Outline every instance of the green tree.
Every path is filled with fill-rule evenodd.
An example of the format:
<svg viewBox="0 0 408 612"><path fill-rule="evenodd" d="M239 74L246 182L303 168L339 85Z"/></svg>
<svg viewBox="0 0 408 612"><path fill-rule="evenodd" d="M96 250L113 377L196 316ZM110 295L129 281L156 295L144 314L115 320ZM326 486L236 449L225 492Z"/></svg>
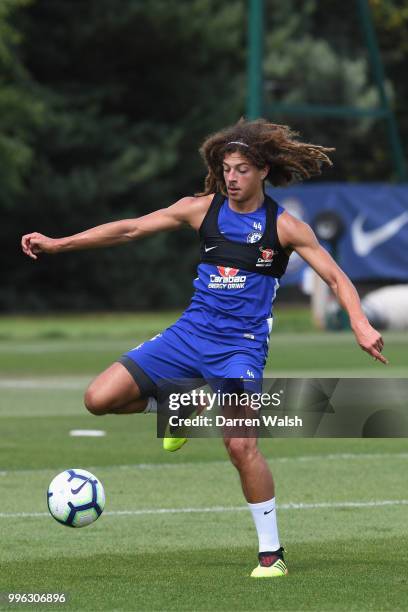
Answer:
<svg viewBox="0 0 408 612"><path fill-rule="evenodd" d="M12 207L15 197L23 191L25 178L30 167L33 156L32 135L34 126L38 125L42 117L42 105L30 89L30 80L18 56L18 47L21 40L19 34L10 22L16 10L27 4L27 0L3 0L0 5L0 210Z"/></svg>
<svg viewBox="0 0 408 612"><path fill-rule="evenodd" d="M24 232L36 229L50 235L64 235L113 219L139 215L169 204L182 195L191 194L201 189L205 172L197 151L200 141L210 132L238 119L244 109L245 42L244 5L240 0L233 0L224 8L215 0L170 1L152 0L122 0L119 11L115 0L94 0L78 3L37 0L20 13L18 22L24 38L22 57L46 108L46 120L37 130L34 166L29 182L30 198L19 205L24 211ZM136 308L178 306L185 304L191 292L191 282L198 257L197 238L187 231L184 236L166 234L126 248L63 255L56 261L45 260L25 269L20 280L25 283L25 308Z"/></svg>
<svg viewBox="0 0 408 612"><path fill-rule="evenodd" d="M295 0L288 0L283 7L275 0L267 0L266 54L265 59L266 99L273 109L273 101L291 104L318 104L352 106L365 109L379 106L378 91L373 81L357 10L357 2L346 3L335 0L299 2ZM326 180L357 180L390 180L393 170L389 155L385 124L371 118L321 118L279 114L274 116L275 120L289 123L299 129L306 139L328 146L335 146L337 150L334 155L335 167L325 175ZM391 78L386 84L390 97L395 99L394 86L395 80ZM377 18L377 27L381 37L382 24ZM392 75L387 62L386 71L388 78Z"/></svg>
<svg viewBox="0 0 408 612"><path fill-rule="evenodd" d="M52 236L66 235L115 218L134 217L171 203L180 196L200 191L205 172L196 148L207 134L237 120L244 113L246 93L246 0L123 0L89 0L80 3L67 0L1 0L0 9L0 210L7 213L8 226L0 229L7 253L3 283L9 288L0 294L1 309L105 309L179 307L187 303L198 255L197 238L190 232L158 236L125 248L59 255L57 259L45 258L34 264L17 253L18 235L37 229ZM373 106L377 100L355 7L341 0L266 0L266 45L265 68L267 101L323 103ZM334 169L325 172L324 180L388 180L392 173L385 128L374 120L315 119L274 114L271 119L291 124L307 140L337 148ZM407 93L406 69L407 11L398 0L371 1L386 73L403 135L408 129L405 107Z"/></svg>

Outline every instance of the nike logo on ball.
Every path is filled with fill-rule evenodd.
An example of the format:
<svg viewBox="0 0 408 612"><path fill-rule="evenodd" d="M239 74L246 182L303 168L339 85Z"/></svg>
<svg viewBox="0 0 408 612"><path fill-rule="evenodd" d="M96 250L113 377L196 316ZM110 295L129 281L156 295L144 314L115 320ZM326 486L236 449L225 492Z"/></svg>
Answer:
<svg viewBox="0 0 408 612"><path fill-rule="evenodd" d="M366 232L363 227L366 217L360 213L352 223L351 232L352 243L356 254L362 257L367 255L376 247L385 242L398 233L403 226L408 222L408 212L405 212L398 216L378 228Z"/></svg>
<svg viewBox="0 0 408 612"><path fill-rule="evenodd" d="M273 507L272 509L268 511L264 511L264 515L266 515L270 513L275 509Z"/></svg>
<svg viewBox="0 0 408 612"><path fill-rule="evenodd" d="M86 480L76 489L75 490L71 488L71 493L75 495L80 492L83 487L89 482L91 481L91 478L89 478Z"/></svg>
<svg viewBox="0 0 408 612"><path fill-rule="evenodd" d="M216 248L217 248L217 246L207 247L205 245L204 249L205 247L205 252L208 252Z"/></svg>

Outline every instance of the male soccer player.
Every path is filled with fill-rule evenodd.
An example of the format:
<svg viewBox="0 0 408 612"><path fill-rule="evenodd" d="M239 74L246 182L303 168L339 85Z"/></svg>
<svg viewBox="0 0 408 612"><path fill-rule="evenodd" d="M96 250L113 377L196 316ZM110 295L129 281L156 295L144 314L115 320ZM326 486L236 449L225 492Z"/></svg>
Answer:
<svg viewBox="0 0 408 612"><path fill-rule="evenodd" d="M35 259L40 254L118 245L166 230L175 230L186 224L200 233L201 257L191 304L176 323L151 340L130 351L96 378L86 391L85 404L92 414L143 412L152 408L156 383L161 379L193 378L212 379L261 379L265 364L272 321L271 309L281 277L285 272L291 252L296 251L328 284L347 313L358 345L375 359L386 363L381 335L370 325L361 308L359 297L352 283L318 242L309 226L290 215L265 194L264 184L266 180L277 186L288 184L293 179L305 179L320 173L322 164L332 165L327 153L332 149L300 142L289 128L260 120L250 122L242 121L207 138L200 149L208 170L204 192L195 197L185 197L168 207L138 218L108 223L69 237L54 239L35 232L22 237L23 252ZM256 438L225 437L224 441L231 460L239 472L243 491L254 519L259 541L259 563L252 573L252 577L274 577L287 575L277 527L273 478L266 461L258 449Z"/></svg>

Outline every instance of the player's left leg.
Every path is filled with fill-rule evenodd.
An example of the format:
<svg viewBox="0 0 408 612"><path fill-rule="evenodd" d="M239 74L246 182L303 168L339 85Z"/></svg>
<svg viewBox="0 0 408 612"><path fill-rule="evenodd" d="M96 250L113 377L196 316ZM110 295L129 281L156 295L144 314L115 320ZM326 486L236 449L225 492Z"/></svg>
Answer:
<svg viewBox="0 0 408 612"><path fill-rule="evenodd" d="M254 521L258 536L259 550L259 564L252 573L251 577L275 577L288 575L287 569L283 557L283 549L280 544L277 525L275 498L275 489L272 474L264 457L258 449L256 438L246 437L242 438L226 437L224 442L232 463L238 470L244 495L246 499Z"/></svg>
<svg viewBox="0 0 408 612"><path fill-rule="evenodd" d="M259 548L259 564L252 573L251 577L275 577L288 575L287 569L283 557L283 551L279 539L276 514L274 481L269 467L257 444L256 430L252 427L245 430L232 430L225 431L224 442L231 461L238 471L243 492L246 499L254 521L258 536ZM216 364L214 355L209 358L213 361L211 370L224 379L221 385L227 385L230 392L232 384L236 384L240 391L256 393L262 391L262 380L266 354L259 351L239 348L224 347L223 351L218 351L218 357L222 358L222 363ZM230 406L229 410L242 416L242 410ZM250 407L248 416L254 415Z"/></svg>

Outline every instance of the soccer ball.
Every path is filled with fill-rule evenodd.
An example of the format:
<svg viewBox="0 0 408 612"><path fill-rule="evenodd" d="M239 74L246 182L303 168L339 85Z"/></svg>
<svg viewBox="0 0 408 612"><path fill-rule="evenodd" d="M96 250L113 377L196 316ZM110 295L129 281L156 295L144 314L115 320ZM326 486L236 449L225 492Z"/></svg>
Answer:
<svg viewBox="0 0 408 612"><path fill-rule="evenodd" d="M102 514L105 504L105 496L104 489L100 481L91 473L85 470L76 468L67 470L59 474L53 479L48 488L47 495L47 502L49 511L55 520L64 525L72 527L81 527L86 526L92 523Z"/></svg>

